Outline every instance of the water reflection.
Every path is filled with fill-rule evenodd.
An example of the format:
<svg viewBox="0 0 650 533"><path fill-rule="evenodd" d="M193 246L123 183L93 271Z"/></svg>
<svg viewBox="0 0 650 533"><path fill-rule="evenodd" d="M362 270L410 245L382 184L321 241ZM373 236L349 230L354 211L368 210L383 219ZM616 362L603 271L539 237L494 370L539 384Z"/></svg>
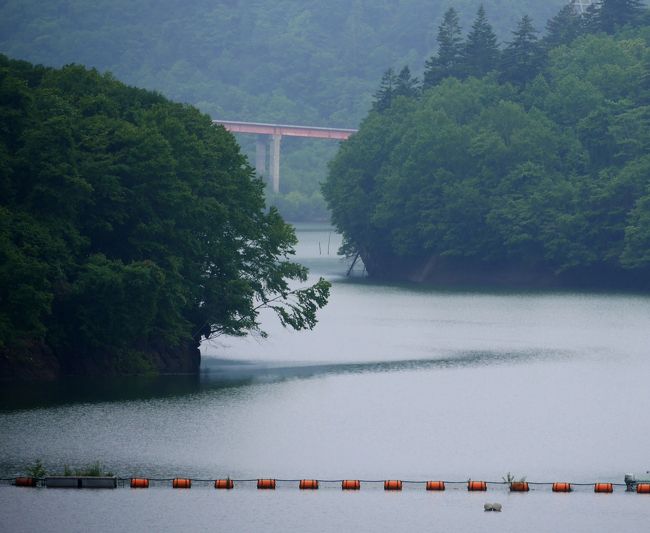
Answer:
<svg viewBox="0 0 650 533"><path fill-rule="evenodd" d="M168 397L176 397L194 393L200 389L200 377L195 375L171 375L167 376L145 377L137 376L113 378L68 378L53 382L33 383L5 383L0 389L0 411L9 411L21 409L27 409L77 403L92 403L139 400Z"/></svg>
<svg viewBox="0 0 650 533"><path fill-rule="evenodd" d="M205 358L203 364L204 368L201 375L202 384L207 386L214 383L243 382L252 383L275 382L298 378L303 379L332 375L393 372L457 368L505 364L528 363L537 359L557 359L569 357L568 352L536 351L504 352L476 351L450 355L446 357L424 359L390 360L367 362L324 364L295 364L224 360L215 358Z"/></svg>
<svg viewBox="0 0 650 533"><path fill-rule="evenodd" d="M134 376L110 378L70 378L57 381L26 385L22 383L6 383L0 390L0 412L84 403L118 402L180 397L203 392L262 383L275 383L296 379L309 379L335 375L396 372L486 366L505 364L523 364L538 360L567 358L570 354L559 351L524 351L514 352L475 351L425 359L403 359L368 362L334 363L321 364L223 359L209 357L203 358L201 375L170 375L151 377Z"/></svg>

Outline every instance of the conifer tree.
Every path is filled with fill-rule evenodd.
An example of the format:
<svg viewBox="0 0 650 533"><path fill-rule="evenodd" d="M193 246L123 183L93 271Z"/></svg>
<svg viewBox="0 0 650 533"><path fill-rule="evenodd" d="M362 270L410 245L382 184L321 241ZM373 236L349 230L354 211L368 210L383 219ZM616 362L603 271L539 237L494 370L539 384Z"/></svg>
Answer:
<svg viewBox="0 0 650 533"><path fill-rule="evenodd" d="M419 79L412 77L410 70L408 66L404 66L398 75L395 81L395 85L394 96L403 96L411 98L418 96L419 92Z"/></svg>
<svg viewBox="0 0 650 533"><path fill-rule="evenodd" d="M398 83L398 79L393 69L389 68L383 75L378 89L373 96L374 100L372 105L372 109L379 112L383 112L390 107L394 98Z"/></svg>
<svg viewBox="0 0 650 533"><path fill-rule="evenodd" d="M437 84L445 78L460 75L460 66L463 48L462 43L462 35L458 15L454 8L450 8L444 15L437 37L438 47L438 51L436 56L430 58L426 63L424 77L424 87L431 87Z"/></svg>
<svg viewBox="0 0 650 533"><path fill-rule="evenodd" d="M552 18L547 22L546 29L547 33L543 40L544 48L549 49L564 44L568 44L578 37L582 32L582 21L573 1L566 5Z"/></svg>
<svg viewBox="0 0 650 533"><path fill-rule="evenodd" d="M525 86L529 82L538 74L543 64L543 51L536 35L537 31L534 27L530 18L526 14L518 24L517 28L513 33L513 39L505 49L502 56L501 77L503 81L510 82L521 87Z"/></svg>
<svg viewBox="0 0 650 533"><path fill-rule="evenodd" d="M584 12L581 17L581 31L584 33L597 33L601 31L600 23L599 10L599 4L593 2Z"/></svg>
<svg viewBox="0 0 650 533"><path fill-rule="evenodd" d="M607 33L614 33L616 28L633 22L639 17L643 10L643 2L640 0L601 0L598 12L598 17L600 29Z"/></svg>
<svg viewBox="0 0 650 533"><path fill-rule="evenodd" d="M492 27L487 20L486 14L482 4L478 10L476 18L468 35L463 50L462 60L464 73L469 76L481 78L489 72L498 68L500 52L498 46L497 39Z"/></svg>

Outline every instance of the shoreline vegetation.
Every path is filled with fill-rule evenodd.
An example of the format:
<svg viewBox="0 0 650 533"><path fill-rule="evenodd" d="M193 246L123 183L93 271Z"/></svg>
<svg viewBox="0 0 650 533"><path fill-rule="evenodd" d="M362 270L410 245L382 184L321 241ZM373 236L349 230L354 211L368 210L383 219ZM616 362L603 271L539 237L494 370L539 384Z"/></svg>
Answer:
<svg viewBox="0 0 650 533"><path fill-rule="evenodd" d="M480 9L468 34L463 36L456 11L450 8L438 30L438 53L426 62L423 82L413 78L407 66L398 73L388 69L376 93L373 108L356 134L340 147L323 190L337 228L344 236L343 254L361 257L372 279L440 284L554 287L650 289L650 13L640 2L606 0L580 15L570 4L549 21L544 38L539 38L530 18L523 16L506 45L500 47L484 10Z"/></svg>
<svg viewBox="0 0 650 533"><path fill-rule="evenodd" d="M101 375L199 372L201 339L225 334L242 336L252 332L264 336L257 318L262 308L272 308L283 325L297 330L315 327L317 311L327 303L330 284L322 279L306 287L308 269L292 261L295 233L274 208L266 209L261 183L230 133L211 124L210 118L191 106L174 103L154 92L126 86L109 75L72 64L59 70L0 57L0 218L0 376L5 379L52 379L66 375Z"/></svg>

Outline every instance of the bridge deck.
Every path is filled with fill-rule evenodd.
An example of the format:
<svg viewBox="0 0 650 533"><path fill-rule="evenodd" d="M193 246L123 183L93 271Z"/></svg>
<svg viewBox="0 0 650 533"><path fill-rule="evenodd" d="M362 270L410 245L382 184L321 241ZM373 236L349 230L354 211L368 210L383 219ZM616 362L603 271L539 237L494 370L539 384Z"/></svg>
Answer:
<svg viewBox="0 0 650 533"><path fill-rule="evenodd" d="M358 131L355 129L347 129L319 127L259 123L218 120L213 120L214 124L222 125L230 132L238 133L261 134L300 137L328 139L345 140L349 138L352 134Z"/></svg>

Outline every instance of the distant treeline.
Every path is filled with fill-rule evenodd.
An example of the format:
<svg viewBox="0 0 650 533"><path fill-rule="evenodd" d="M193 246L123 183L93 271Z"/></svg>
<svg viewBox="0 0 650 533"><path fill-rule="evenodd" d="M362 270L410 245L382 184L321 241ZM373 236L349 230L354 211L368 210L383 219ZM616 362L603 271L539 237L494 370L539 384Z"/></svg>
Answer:
<svg viewBox="0 0 650 533"><path fill-rule="evenodd" d="M347 253L360 253L371 275L386 277L435 280L608 284L650 287L650 15L634 0L606 0L581 15L570 4L549 21L545 37L539 40L529 18L524 15L505 48L499 48L485 13L480 9L469 34L462 39L456 12L450 8L438 30L439 52L426 63L423 84L413 78L407 68L385 74L369 115L363 121L359 133L341 146L323 190L338 228L344 234Z"/></svg>
<svg viewBox="0 0 650 533"><path fill-rule="evenodd" d="M129 87L108 76L75 65L56 70L0 57L0 377L33 376L42 377L73 373L138 373L152 371L194 372L199 368L199 340L222 333L240 335L259 330L257 318L260 307L274 307L283 323L298 329L315 325L315 311L327 301L328 288L326 281L292 294L288 282L306 279L307 269L290 261L295 235L275 210L266 211L262 186L231 135L193 107L172 103L157 93Z"/></svg>
<svg viewBox="0 0 650 533"><path fill-rule="evenodd" d="M371 106L373 92L384 70L391 65L422 63L437 47L436 32L449 0L142 0L5 0L0 3L0 53L51 66L75 63L110 71L124 82L159 91L173 100L190 103L215 118L356 128ZM327 175L326 163L336 154L336 142L284 139L282 151L282 194L271 198L290 219L328 219L328 214L318 186ZM506 40L510 29L525 12L542 25L566 0L454 0L466 29L482 1L501 41ZM238 139L247 154L254 155L254 137L241 135Z"/></svg>

